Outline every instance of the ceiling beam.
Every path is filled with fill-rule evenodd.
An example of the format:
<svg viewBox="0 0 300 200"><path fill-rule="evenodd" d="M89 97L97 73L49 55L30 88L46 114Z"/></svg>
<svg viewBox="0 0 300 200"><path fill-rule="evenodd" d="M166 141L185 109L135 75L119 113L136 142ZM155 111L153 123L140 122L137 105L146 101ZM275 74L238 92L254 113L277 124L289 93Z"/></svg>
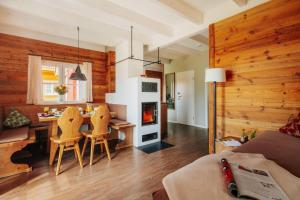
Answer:
<svg viewBox="0 0 300 200"><path fill-rule="evenodd" d="M201 51L196 50L192 48L187 47L177 43L178 44L173 44L167 47L167 49L168 49L181 53L190 55L192 54L196 54L200 52Z"/></svg>
<svg viewBox="0 0 300 200"><path fill-rule="evenodd" d="M198 34L196 35L191 37L191 39L196 41L200 43L204 43L202 44L208 45L208 38L200 34Z"/></svg>
<svg viewBox="0 0 300 200"><path fill-rule="evenodd" d="M82 39L84 39L84 34L90 34L94 38L99 38L98 41L104 41L103 45L111 46L116 45L110 42L113 41L113 38L122 39L126 39L126 40L130 38L130 27L126 27L127 29L118 27L111 24L100 21L94 18L92 19L82 16L70 11L63 10L63 8L58 8L44 5L37 2L30 1L30 0L22 2L17 3L14 1L4 0L0 2L0 10L2 10L0 22L24 28L24 24L27 24L27 26L32 28L33 31L38 31L56 35L59 36L69 37L66 35L72 35L76 36L76 26L80 26L81 29ZM147 44L151 43L151 38L144 34L140 32L134 32L135 40L141 41ZM19 23L24 20L28 18L28 21ZM36 23L30 23L34 21Z"/></svg>
<svg viewBox="0 0 300 200"><path fill-rule="evenodd" d="M43 18L37 17L36 16L20 12L16 12L13 10L0 6L0 23L7 25L15 26L16 27L46 34L61 37L72 39L77 39L77 35L76 26L55 21ZM110 35L105 35L99 32L92 31L81 26L80 36L80 40L87 42L92 42L96 44L100 44L110 46L114 46L116 40L121 41L123 38L116 34L111 33ZM103 35L100 38L99 35ZM1 26L0 29L1 31Z"/></svg>
<svg viewBox="0 0 300 200"><path fill-rule="evenodd" d="M196 24L201 24L203 21L203 15L201 11L195 8L181 0L159 0L161 3L176 11L176 12L190 21Z"/></svg>
<svg viewBox="0 0 300 200"><path fill-rule="evenodd" d="M79 1L82 5L84 4L87 6L95 8L100 9L104 12L114 16L116 16L124 20L126 20L133 24L131 25L136 25L165 36L173 36L173 29L170 25L161 23L161 22L150 18L138 13L133 10L130 10L117 4L107 0L98 1L92 0L79 0Z"/></svg>
<svg viewBox="0 0 300 200"><path fill-rule="evenodd" d="M189 48L199 51L207 50L208 49L208 45L205 44L201 42L199 42L190 38L186 38L188 39L185 39L181 41L178 42L178 44L179 44L188 48Z"/></svg>
<svg viewBox="0 0 300 200"><path fill-rule="evenodd" d="M175 51L171 49L165 48L161 49L160 50L160 58L169 59L173 60L174 59L182 58L187 56L187 54L182 53ZM153 51L149 52L145 52L144 56L147 57L155 57L153 58L157 57L157 52Z"/></svg>
<svg viewBox="0 0 300 200"><path fill-rule="evenodd" d="M237 5L241 7L242 6L243 6L247 5L248 1L249 0L233 0Z"/></svg>

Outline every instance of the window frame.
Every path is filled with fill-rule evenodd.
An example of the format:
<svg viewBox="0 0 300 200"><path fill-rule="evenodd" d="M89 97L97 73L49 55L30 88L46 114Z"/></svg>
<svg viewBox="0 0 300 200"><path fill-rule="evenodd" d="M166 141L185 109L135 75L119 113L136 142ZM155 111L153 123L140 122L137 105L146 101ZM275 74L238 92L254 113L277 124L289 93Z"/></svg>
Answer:
<svg viewBox="0 0 300 200"><path fill-rule="evenodd" d="M43 82L43 78L41 78L42 89L41 94L42 105L50 105L69 104L78 104L87 103L87 95L86 97L87 89L87 84L85 81L85 86L81 88L85 88L84 92L83 90L84 95L84 99L79 97L83 95L80 95L80 84L84 84L77 80L78 84L76 88L78 96L78 100L74 101L66 101L66 96L64 95L62 100L59 96L58 99L58 101L45 101L44 98L44 94L43 87L44 83ZM44 65L45 66L50 66L57 67L58 69L58 77L59 77L58 81L58 85L67 85L67 82L66 84L64 79L65 75L65 69L68 68L72 68L76 69L77 65L78 64L62 62L47 60L42 60L42 69ZM81 69L83 65L81 63L80 65ZM42 71L41 73L41 77L42 77Z"/></svg>

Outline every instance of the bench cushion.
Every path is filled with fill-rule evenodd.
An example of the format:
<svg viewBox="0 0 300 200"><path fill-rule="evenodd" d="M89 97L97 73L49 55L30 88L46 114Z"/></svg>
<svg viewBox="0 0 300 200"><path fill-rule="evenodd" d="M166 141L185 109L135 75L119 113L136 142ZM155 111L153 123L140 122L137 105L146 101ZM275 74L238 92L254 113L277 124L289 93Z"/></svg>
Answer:
<svg viewBox="0 0 300 200"><path fill-rule="evenodd" d="M5 120L3 124L5 127L12 128L17 128L25 125L29 125L31 122L28 118L23 115L16 110L14 110L11 112L10 113Z"/></svg>
<svg viewBox="0 0 300 200"><path fill-rule="evenodd" d="M2 143L6 143L18 141L24 140L28 139L29 128L27 127L20 127L22 128L9 129L5 130L0 133L0 144Z"/></svg>

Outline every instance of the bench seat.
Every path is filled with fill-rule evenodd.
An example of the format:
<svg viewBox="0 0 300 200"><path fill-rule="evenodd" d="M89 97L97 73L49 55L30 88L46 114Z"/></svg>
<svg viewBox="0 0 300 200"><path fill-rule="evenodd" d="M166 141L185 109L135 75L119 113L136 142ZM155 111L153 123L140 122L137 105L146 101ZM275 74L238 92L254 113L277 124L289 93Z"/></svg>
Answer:
<svg viewBox="0 0 300 200"><path fill-rule="evenodd" d="M21 150L26 146L31 143L35 143L35 136L33 131L32 131L27 127L20 127L22 128L11 129L7 129L1 132L0 135L0 164L1 162L0 169L0 178L9 176L25 172L29 172L33 170L32 169L29 165L25 164L17 164L12 162L11 159L12 155L16 152Z"/></svg>
<svg viewBox="0 0 300 200"><path fill-rule="evenodd" d="M29 128L27 126L25 127L18 128L12 129L7 129L1 132L0 133L0 144L5 143L20 141L28 139Z"/></svg>

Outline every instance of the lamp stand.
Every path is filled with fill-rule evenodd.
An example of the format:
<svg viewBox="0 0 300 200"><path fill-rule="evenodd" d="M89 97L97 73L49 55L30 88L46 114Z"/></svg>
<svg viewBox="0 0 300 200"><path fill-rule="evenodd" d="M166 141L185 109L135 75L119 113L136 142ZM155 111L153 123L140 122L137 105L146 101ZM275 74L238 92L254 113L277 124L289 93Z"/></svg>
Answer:
<svg viewBox="0 0 300 200"><path fill-rule="evenodd" d="M217 136L216 132L217 132L216 128L217 118L216 113L217 115L216 108L217 107L216 102L217 88L216 89L217 85L215 80L213 83L214 87L214 153L216 153L216 134Z"/></svg>

